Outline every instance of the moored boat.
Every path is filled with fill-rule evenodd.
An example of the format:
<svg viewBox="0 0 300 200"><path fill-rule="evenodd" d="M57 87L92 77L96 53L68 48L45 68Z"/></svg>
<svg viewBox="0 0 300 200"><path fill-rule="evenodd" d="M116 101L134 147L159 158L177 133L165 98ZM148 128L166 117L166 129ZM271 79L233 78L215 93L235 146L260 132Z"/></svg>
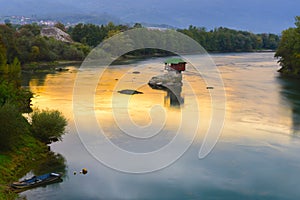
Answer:
<svg viewBox="0 0 300 200"><path fill-rule="evenodd" d="M37 176L33 176L33 177L29 179L25 179L20 181L14 182L11 185L11 187L14 189L27 189L40 186L62 181L61 176L61 174L55 173L48 173L43 175Z"/></svg>

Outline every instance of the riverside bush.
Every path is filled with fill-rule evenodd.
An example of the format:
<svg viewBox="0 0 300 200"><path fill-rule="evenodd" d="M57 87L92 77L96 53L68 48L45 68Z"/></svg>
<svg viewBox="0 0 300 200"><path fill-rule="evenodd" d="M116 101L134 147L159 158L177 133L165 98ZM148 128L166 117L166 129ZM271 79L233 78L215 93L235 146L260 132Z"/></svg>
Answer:
<svg viewBox="0 0 300 200"><path fill-rule="evenodd" d="M49 143L56 140L61 140L61 138L65 131L65 126L67 125L67 121L65 117L62 114L62 113L56 110L48 110L50 109L40 110L36 109L31 115L31 131L34 137L45 143Z"/></svg>

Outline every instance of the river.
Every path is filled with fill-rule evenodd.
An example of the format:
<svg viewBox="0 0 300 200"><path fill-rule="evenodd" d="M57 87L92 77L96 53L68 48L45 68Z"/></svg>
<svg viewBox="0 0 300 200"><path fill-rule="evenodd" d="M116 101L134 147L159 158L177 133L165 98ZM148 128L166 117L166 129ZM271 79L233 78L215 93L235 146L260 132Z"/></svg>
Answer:
<svg viewBox="0 0 300 200"><path fill-rule="evenodd" d="M115 65L107 69L100 79L95 91L94 107L82 106L80 124L73 123L76 117L73 106L73 89L78 73L83 70L75 66L69 66L67 71L48 74L43 73L31 74L27 73L23 74L23 86L28 88L34 93L33 106L41 109L46 108L59 109L68 119L67 131L62 141L51 144L51 150L60 154L66 159L67 171L62 182L26 191L20 194L28 199L178 199L300 199L299 185L300 179L300 81L281 78L277 72L278 66L273 53L230 53L211 55L223 80L226 100L224 125L215 147L204 159L198 159L199 151L211 122L212 106L210 93L219 88L208 90L204 79L187 64L187 71L183 72L183 85L179 92L180 102L176 101L167 91L151 89L146 83L153 75L162 73L164 58L153 58L126 65ZM87 126L91 132L97 132L101 125L103 134L115 145L127 151L138 153L153 152L162 148L175 138L177 130L183 143L192 137L195 123L200 118L191 146L174 162L158 170L145 173L128 173L117 170L122 167L149 166L157 164L155 159L146 163L131 162L124 158L119 158L119 166L114 168L98 159L103 155L96 155L89 147L106 144L102 141L86 144L84 138L89 135L91 141L93 134L86 132L78 134L77 126ZM127 136L122 129L130 128L132 124L127 124L129 117L137 127L151 126L156 135L143 139L149 133L141 133L140 138ZM144 93L130 96L118 93L122 89L131 89L136 83L140 86L136 89ZM94 75L93 69L84 69L85 87L93 87L90 82L90 77ZM92 123L83 113L93 110L97 123ZM114 152L105 151L103 156L114 157ZM83 168L87 168L88 172L85 176L78 172ZM122 123L113 121L121 118ZM129 103L124 106L124 101Z"/></svg>

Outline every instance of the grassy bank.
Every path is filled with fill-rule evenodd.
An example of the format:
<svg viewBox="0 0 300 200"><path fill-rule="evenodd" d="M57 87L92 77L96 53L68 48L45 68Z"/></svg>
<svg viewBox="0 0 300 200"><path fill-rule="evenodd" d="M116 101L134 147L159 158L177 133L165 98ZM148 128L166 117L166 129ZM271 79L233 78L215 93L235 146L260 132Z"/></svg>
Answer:
<svg viewBox="0 0 300 200"><path fill-rule="evenodd" d="M20 137L20 139L17 144L13 147L12 151L6 152L0 152L0 199L6 200L15 199L18 197L18 194L9 190L9 184L19 179L31 170L35 166L37 161L46 157L48 150L47 146L31 136L26 134Z"/></svg>

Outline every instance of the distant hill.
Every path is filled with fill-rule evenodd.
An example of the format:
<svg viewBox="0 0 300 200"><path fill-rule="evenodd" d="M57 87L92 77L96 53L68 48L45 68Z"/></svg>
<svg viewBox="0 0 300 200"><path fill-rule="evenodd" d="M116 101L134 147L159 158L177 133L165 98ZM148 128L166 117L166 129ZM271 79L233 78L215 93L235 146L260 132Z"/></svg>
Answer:
<svg viewBox="0 0 300 200"><path fill-rule="evenodd" d="M64 17L71 16L73 17L86 15L91 16L95 16L88 20L92 21L102 18L107 18L111 21L118 21L124 23L130 23L139 22L151 24L167 24L171 26L183 28L192 25L207 27L209 29L222 26L232 28L252 31L255 32L268 32L279 33L284 29L288 28L294 21L294 16L299 15L300 1L294 0L285 0L284 2L280 0L225 0L145 0L141 1L125 0L118 0L114 1L110 0L63 0L65 1L57 0L0 0L0 15L28 15L26 16L36 15L40 17L48 16L55 17L62 17L64 21Z"/></svg>

